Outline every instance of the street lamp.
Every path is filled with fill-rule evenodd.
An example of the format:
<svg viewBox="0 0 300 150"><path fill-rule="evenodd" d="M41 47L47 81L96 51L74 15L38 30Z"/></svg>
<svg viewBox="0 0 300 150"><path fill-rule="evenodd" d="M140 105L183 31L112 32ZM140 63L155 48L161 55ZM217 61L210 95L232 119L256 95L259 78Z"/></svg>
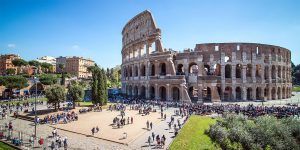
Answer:
<svg viewBox="0 0 300 150"><path fill-rule="evenodd" d="M36 140L37 134L37 84L39 81L36 75L37 75L37 68L35 68L34 80L35 86L35 103L34 108L35 118L34 123L35 121L35 125L34 136Z"/></svg>

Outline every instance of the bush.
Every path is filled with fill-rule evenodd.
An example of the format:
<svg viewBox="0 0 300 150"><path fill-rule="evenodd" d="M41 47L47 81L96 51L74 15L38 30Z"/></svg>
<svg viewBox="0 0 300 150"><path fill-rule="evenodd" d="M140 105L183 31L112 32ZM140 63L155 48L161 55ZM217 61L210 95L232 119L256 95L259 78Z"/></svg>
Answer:
<svg viewBox="0 0 300 150"><path fill-rule="evenodd" d="M249 150L264 149L285 150L292 149L300 149L299 143L300 131L300 121L292 118L278 119L272 116L262 116L251 120L241 115L236 115L228 114L224 115L224 119L217 122L216 124L211 126L207 133L210 137L224 149L251 149Z"/></svg>

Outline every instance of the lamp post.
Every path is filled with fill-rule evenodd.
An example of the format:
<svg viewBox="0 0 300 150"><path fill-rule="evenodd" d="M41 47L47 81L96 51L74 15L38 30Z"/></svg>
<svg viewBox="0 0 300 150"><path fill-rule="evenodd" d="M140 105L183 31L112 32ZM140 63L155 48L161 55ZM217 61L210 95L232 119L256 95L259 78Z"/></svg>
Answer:
<svg viewBox="0 0 300 150"><path fill-rule="evenodd" d="M37 136L37 88L38 78L36 77L37 73L37 67L35 70L34 80L35 86L35 97L34 108L35 122L34 137L36 140Z"/></svg>

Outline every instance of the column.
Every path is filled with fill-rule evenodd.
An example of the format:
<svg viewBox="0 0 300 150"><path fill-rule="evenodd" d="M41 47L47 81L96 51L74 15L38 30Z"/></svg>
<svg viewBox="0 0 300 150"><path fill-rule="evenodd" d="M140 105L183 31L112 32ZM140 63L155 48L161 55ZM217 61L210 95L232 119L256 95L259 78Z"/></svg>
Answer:
<svg viewBox="0 0 300 150"><path fill-rule="evenodd" d="M242 89L242 99L243 101L247 101L247 91L246 87L243 86Z"/></svg>
<svg viewBox="0 0 300 150"><path fill-rule="evenodd" d="M155 99L158 100L160 99L159 91L158 86L158 84L155 84Z"/></svg>
<svg viewBox="0 0 300 150"><path fill-rule="evenodd" d="M247 65L242 65L242 79L243 83L246 83L247 81L246 75L246 71Z"/></svg>
<svg viewBox="0 0 300 150"><path fill-rule="evenodd" d="M149 95L150 91L149 88L149 84L146 84L146 92L145 90L146 94L145 92L146 96L146 99L150 99L150 93Z"/></svg>
<svg viewBox="0 0 300 150"><path fill-rule="evenodd" d="M166 98L167 100L168 101L172 101L172 98L170 88L170 84L167 84L167 90L166 88L167 92L166 90L167 94L166 92L167 96Z"/></svg>

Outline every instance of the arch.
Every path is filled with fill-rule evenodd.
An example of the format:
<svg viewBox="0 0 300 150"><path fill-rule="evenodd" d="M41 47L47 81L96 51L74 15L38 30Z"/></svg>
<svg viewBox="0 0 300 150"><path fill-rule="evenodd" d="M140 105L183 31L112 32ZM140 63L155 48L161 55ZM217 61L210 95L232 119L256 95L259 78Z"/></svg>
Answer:
<svg viewBox="0 0 300 150"><path fill-rule="evenodd" d="M277 75L280 79L282 77L281 72L281 66L278 66L277 69Z"/></svg>
<svg viewBox="0 0 300 150"><path fill-rule="evenodd" d="M281 99L282 98L281 95L281 89L282 88L278 87L277 92L277 99Z"/></svg>
<svg viewBox="0 0 300 150"><path fill-rule="evenodd" d="M164 75L162 76L166 75L166 64L164 63L160 63L159 67L160 69L160 75Z"/></svg>
<svg viewBox="0 0 300 150"><path fill-rule="evenodd" d="M231 78L231 65L227 64L226 66L225 64L225 78Z"/></svg>
<svg viewBox="0 0 300 150"><path fill-rule="evenodd" d="M207 101L211 102L212 99L211 98L212 94L211 96L211 88L209 87L205 87L202 91L203 101Z"/></svg>
<svg viewBox="0 0 300 150"><path fill-rule="evenodd" d="M204 66L204 71L206 75L211 75L210 69L210 65L206 64Z"/></svg>
<svg viewBox="0 0 300 150"><path fill-rule="evenodd" d="M252 77L252 64L247 64L246 73L246 77Z"/></svg>
<svg viewBox="0 0 300 150"><path fill-rule="evenodd" d="M286 97L286 91L285 87L282 87L282 91L281 94L282 92L281 96L282 94L282 99L285 99Z"/></svg>
<svg viewBox="0 0 300 150"><path fill-rule="evenodd" d="M269 78L269 66L265 66L264 73L265 80L268 80Z"/></svg>
<svg viewBox="0 0 300 150"><path fill-rule="evenodd" d="M242 65L241 64L237 64L236 67L236 78L242 78Z"/></svg>
<svg viewBox="0 0 300 150"><path fill-rule="evenodd" d="M128 92L128 96L132 97L132 87L133 86L129 85Z"/></svg>
<svg viewBox="0 0 300 150"><path fill-rule="evenodd" d="M138 74L138 66L135 66L135 75L137 78Z"/></svg>
<svg viewBox="0 0 300 150"><path fill-rule="evenodd" d="M174 101L179 101L180 99L180 91L178 87L173 87L172 90L172 97Z"/></svg>
<svg viewBox="0 0 300 150"><path fill-rule="evenodd" d="M262 65L258 64L256 66L256 77L261 78L261 66Z"/></svg>
<svg viewBox="0 0 300 150"><path fill-rule="evenodd" d="M166 88L163 86L162 85L159 89L159 94L161 102L162 101L166 101L166 97L167 99L166 95L167 97L166 92Z"/></svg>
<svg viewBox="0 0 300 150"><path fill-rule="evenodd" d="M221 76L221 65L219 64L215 64L214 67L214 74L217 76Z"/></svg>
<svg viewBox="0 0 300 150"><path fill-rule="evenodd" d="M133 95L134 97L138 97L138 86L134 86L134 90Z"/></svg>
<svg viewBox="0 0 300 150"><path fill-rule="evenodd" d="M133 77L133 67L131 65L129 68L129 73L130 77Z"/></svg>
<svg viewBox="0 0 300 150"><path fill-rule="evenodd" d="M188 91L191 100L193 101L197 101L198 99L198 91L195 87L191 86L190 88L189 86L189 93Z"/></svg>
<svg viewBox="0 0 300 150"><path fill-rule="evenodd" d="M145 86L142 86L140 92L141 90L140 94L140 98L145 99L146 97L146 90Z"/></svg>
<svg viewBox="0 0 300 150"><path fill-rule="evenodd" d="M267 87L269 86L265 87L264 91L264 95L265 99L269 99L269 87Z"/></svg>
<svg viewBox="0 0 300 150"><path fill-rule="evenodd" d="M198 73L198 65L194 62L193 62L189 64L189 73L192 74L197 75Z"/></svg>
<svg viewBox="0 0 300 150"><path fill-rule="evenodd" d="M253 100L252 93L252 88L250 87L248 88L247 89L247 100Z"/></svg>
<svg viewBox="0 0 300 150"><path fill-rule="evenodd" d="M272 75L272 79L276 79L276 68L274 64L272 67L271 73Z"/></svg>
<svg viewBox="0 0 300 150"><path fill-rule="evenodd" d="M271 92L272 96L272 100L275 100L276 98L276 89L277 88L273 87Z"/></svg>
<svg viewBox="0 0 300 150"><path fill-rule="evenodd" d="M228 86L225 88L224 95L224 100L227 101L231 101L232 99L232 88Z"/></svg>
<svg viewBox="0 0 300 150"><path fill-rule="evenodd" d="M150 99L155 99L155 88L156 87L152 86L150 88L149 96L150 94Z"/></svg>
<svg viewBox="0 0 300 150"><path fill-rule="evenodd" d="M140 69L141 75L142 76L146 76L146 67L143 63L141 66L141 71Z"/></svg>
<svg viewBox="0 0 300 150"><path fill-rule="evenodd" d="M184 75L184 68L183 64L178 64L177 67L177 75Z"/></svg>
<svg viewBox="0 0 300 150"><path fill-rule="evenodd" d="M242 100L242 91L241 87L236 87L236 100L239 100L237 101Z"/></svg>
<svg viewBox="0 0 300 150"><path fill-rule="evenodd" d="M155 76L155 65L153 64L151 64L151 76Z"/></svg>
<svg viewBox="0 0 300 150"><path fill-rule="evenodd" d="M262 93L262 88L261 87L257 87L256 90L256 100L263 100Z"/></svg>

